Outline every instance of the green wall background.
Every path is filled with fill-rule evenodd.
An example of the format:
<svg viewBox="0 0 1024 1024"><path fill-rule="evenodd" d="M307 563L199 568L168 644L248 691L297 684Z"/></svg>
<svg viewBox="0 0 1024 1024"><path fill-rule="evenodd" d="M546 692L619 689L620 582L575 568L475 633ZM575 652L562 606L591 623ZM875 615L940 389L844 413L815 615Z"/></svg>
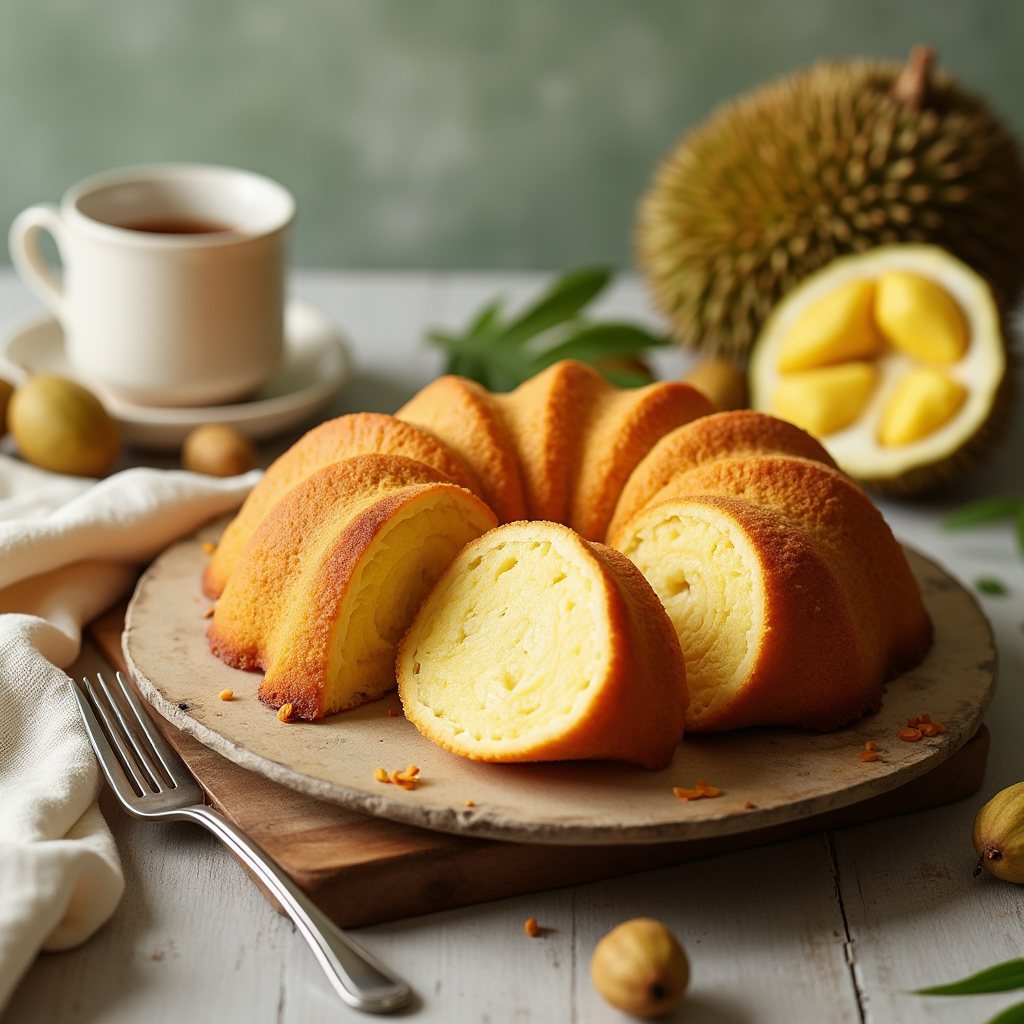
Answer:
<svg viewBox="0 0 1024 1024"><path fill-rule="evenodd" d="M300 266L552 269L593 262L629 266L633 211L656 163L680 135L721 101L756 84L824 56L869 55L903 58L915 41L936 45L943 66L986 95L1020 135L1024 135L1024 2L1013 0L159 0L0 0L0 220L7 223L28 203L57 197L74 180L109 167L155 160L207 161L250 167L280 179L298 194L300 213L293 241L293 262Z"/></svg>

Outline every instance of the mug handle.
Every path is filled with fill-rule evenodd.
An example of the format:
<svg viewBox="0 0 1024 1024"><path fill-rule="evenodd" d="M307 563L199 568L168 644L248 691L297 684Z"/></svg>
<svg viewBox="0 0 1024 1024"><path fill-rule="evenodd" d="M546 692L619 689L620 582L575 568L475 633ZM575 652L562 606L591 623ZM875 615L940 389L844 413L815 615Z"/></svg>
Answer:
<svg viewBox="0 0 1024 1024"><path fill-rule="evenodd" d="M64 320L65 298L62 283L53 269L43 256L38 243L39 232L46 229L53 237L63 260L66 265L66 256L64 244L64 225L58 209L54 204L47 203L29 207L17 216L13 222L9 234L9 249L12 261L18 274L27 286L54 312L58 319Z"/></svg>

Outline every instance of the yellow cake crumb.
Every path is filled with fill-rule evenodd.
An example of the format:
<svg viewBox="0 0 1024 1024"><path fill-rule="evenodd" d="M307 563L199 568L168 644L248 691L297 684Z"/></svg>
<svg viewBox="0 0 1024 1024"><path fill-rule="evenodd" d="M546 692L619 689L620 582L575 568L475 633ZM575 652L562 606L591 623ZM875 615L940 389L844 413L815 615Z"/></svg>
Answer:
<svg viewBox="0 0 1024 1024"><path fill-rule="evenodd" d="M210 606L204 611L203 616L204 618L208 618L212 617L215 613L215 606Z"/></svg>
<svg viewBox="0 0 1024 1024"><path fill-rule="evenodd" d="M277 717L280 722L289 722L293 711L293 705L290 703L286 703L281 706L278 712Z"/></svg>
<svg viewBox="0 0 1024 1024"><path fill-rule="evenodd" d="M202 549L204 553L209 555L214 553L216 549L215 545L210 542L206 542L202 545Z"/></svg>
<svg viewBox="0 0 1024 1024"><path fill-rule="evenodd" d="M230 701L233 697L233 689L224 689L218 695L220 700L225 701Z"/></svg>
<svg viewBox="0 0 1024 1024"><path fill-rule="evenodd" d="M539 931L539 927L536 918L530 916L524 924L524 930L527 935L531 937L536 937Z"/></svg>

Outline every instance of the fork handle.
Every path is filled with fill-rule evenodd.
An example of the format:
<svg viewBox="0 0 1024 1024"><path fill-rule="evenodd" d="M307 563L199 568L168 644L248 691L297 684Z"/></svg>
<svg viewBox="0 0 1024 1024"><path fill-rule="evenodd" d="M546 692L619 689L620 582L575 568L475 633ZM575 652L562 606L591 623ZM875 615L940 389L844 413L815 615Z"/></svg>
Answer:
<svg viewBox="0 0 1024 1024"><path fill-rule="evenodd" d="M294 922L309 945L338 995L348 1004L360 1010L383 1013L401 1008L412 1000L412 990L406 982L393 974L360 947L320 911L268 855L247 835L214 809L204 804L178 810L174 816L201 824L225 843L257 876L274 895Z"/></svg>

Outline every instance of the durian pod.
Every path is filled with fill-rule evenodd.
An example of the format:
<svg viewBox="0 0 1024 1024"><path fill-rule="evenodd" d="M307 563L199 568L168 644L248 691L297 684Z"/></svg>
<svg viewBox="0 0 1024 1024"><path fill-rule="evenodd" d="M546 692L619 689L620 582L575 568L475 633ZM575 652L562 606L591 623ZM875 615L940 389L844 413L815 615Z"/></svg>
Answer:
<svg viewBox="0 0 1024 1024"><path fill-rule="evenodd" d="M908 66L864 60L820 64L767 85L721 108L690 133L661 165L638 213L637 252L658 306L671 319L676 339L684 345L744 358L777 301L806 275L838 256L893 242L928 242L945 248L980 273L990 284L1001 310L1009 310L1024 284L1024 166L1017 143L982 98L961 88L950 76L931 70L931 50L917 47Z"/></svg>

